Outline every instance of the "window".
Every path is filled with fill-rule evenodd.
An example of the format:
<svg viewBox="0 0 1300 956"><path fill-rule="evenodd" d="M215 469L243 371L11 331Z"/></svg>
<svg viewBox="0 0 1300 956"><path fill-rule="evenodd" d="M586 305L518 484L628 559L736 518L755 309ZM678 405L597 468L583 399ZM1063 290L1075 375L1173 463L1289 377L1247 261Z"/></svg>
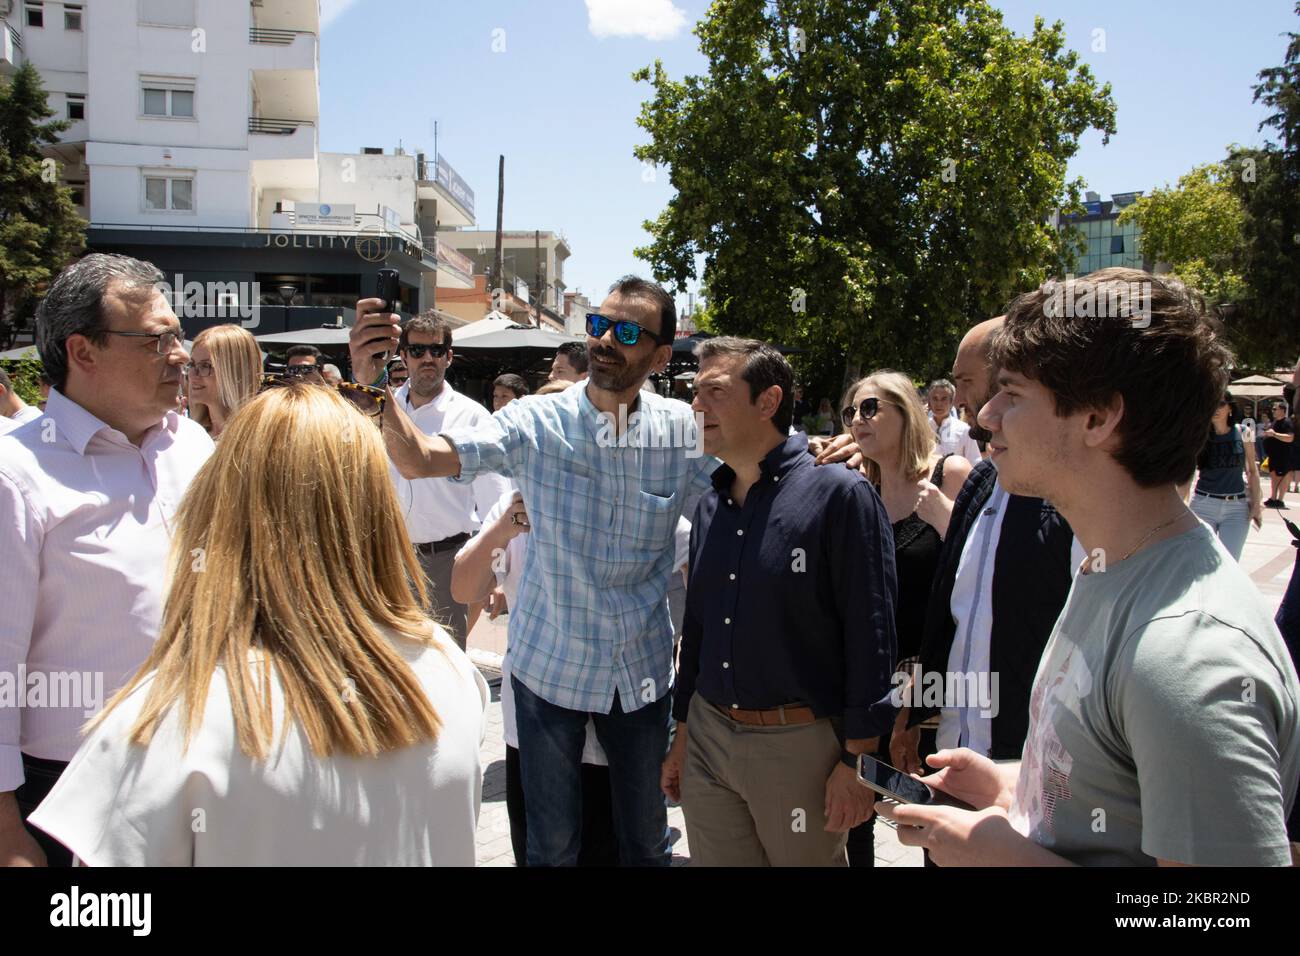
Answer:
<svg viewBox="0 0 1300 956"><path fill-rule="evenodd" d="M1111 237L1110 248L1111 255L1118 254L1123 254L1125 251L1124 235L1115 235Z"/></svg>
<svg viewBox="0 0 1300 956"><path fill-rule="evenodd" d="M195 27L195 8L194 0L139 0L139 23L159 26L182 27Z"/></svg>
<svg viewBox="0 0 1300 956"><path fill-rule="evenodd" d="M44 24L43 17L43 5L40 3L28 3L25 8L26 12L26 24L28 27L43 28Z"/></svg>
<svg viewBox="0 0 1300 956"><path fill-rule="evenodd" d="M195 94L193 81L156 78L143 78L142 83L141 113L147 117L168 117L190 119L195 118Z"/></svg>
<svg viewBox="0 0 1300 956"><path fill-rule="evenodd" d="M190 212L194 210L193 195L193 179L191 175L184 176L147 174L144 179L144 207L146 211L175 211Z"/></svg>
<svg viewBox="0 0 1300 956"><path fill-rule="evenodd" d="M64 4L64 26L65 30L69 30L82 31L82 7L77 5Z"/></svg>
<svg viewBox="0 0 1300 956"><path fill-rule="evenodd" d="M74 121L85 119L85 100L84 96L73 94L67 94L67 118Z"/></svg>

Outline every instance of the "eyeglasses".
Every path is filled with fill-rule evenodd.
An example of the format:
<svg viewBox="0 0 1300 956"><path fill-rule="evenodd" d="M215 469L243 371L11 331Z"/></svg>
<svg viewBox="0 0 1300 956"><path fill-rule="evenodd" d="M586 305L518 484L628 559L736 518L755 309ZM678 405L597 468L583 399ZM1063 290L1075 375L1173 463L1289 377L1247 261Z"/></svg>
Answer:
<svg viewBox="0 0 1300 956"><path fill-rule="evenodd" d="M598 313L587 313L586 318L588 335L597 338L601 338L609 328L613 327L615 340L626 346L635 346L643 333L658 341L658 336L638 324L625 320L616 320Z"/></svg>
<svg viewBox="0 0 1300 956"><path fill-rule="evenodd" d="M212 362L207 361L197 363L191 362L184 366L184 371L187 375L192 374L202 378L210 377L215 373L215 368Z"/></svg>
<svg viewBox="0 0 1300 956"><path fill-rule="evenodd" d="M443 344L434 344L432 345L407 345L402 351L414 359L420 359L427 353L431 354L434 358L441 358L445 356L450 346Z"/></svg>
<svg viewBox="0 0 1300 956"><path fill-rule="evenodd" d="M298 364L300 365L287 366L284 370L284 375L292 377L308 377L314 375L320 377L321 368L314 364Z"/></svg>
<svg viewBox="0 0 1300 956"><path fill-rule="evenodd" d="M104 330L105 334L117 335L127 337L153 338L157 340L157 351L159 355L168 355L182 339L178 333L169 330L161 333L155 333L128 331Z"/></svg>
<svg viewBox="0 0 1300 956"><path fill-rule="evenodd" d="M348 382L339 382L332 387L346 400L369 418L377 422L382 431L382 415L387 399L386 393L380 388ZM322 379L315 380L293 375L268 375L262 377L259 393L276 387L294 387L302 383L317 384L330 388ZM303 366L313 370L315 366Z"/></svg>
<svg viewBox="0 0 1300 956"><path fill-rule="evenodd" d="M851 406L843 409L841 415L845 426L850 426L854 420L856 413L864 422L871 419L878 413L880 404L888 404L897 406L898 404L874 397L865 398L856 408Z"/></svg>

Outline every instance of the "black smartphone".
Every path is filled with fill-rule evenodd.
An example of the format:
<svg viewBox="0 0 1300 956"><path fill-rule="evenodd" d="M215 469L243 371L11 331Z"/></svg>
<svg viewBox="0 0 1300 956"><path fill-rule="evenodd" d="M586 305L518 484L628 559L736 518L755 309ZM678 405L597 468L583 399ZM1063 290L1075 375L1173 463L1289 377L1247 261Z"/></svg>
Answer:
<svg viewBox="0 0 1300 956"><path fill-rule="evenodd" d="M973 811L973 806L932 788L913 777L864 753L859 758L859 778L867 786L880 795L899 803L909 804L950 806Z"/></svg>
<svg viewBox="0 0 1300 956"><path fill-rule="evenodd" d="M399 273L396 269L385 268L378 270L377 275L375 297L384 300L383 311L387 313L397 313L400 307ZM390 352L386 349L383 353L374 354L373 359L386 363L390 358Z"/></svg>

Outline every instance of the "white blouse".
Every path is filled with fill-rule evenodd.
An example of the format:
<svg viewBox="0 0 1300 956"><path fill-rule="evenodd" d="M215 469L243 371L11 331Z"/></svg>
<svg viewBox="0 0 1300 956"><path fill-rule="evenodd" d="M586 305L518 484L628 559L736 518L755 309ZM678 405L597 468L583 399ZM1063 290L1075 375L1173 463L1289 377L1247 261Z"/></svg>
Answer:
<svg viewBox="0 0 1300 956"><path fill-rule="evenodd" d="M29 819L91 866L475 865L475 833L482 789L479 749L486 730L487 683L441 627L435 627L437 648L398 637L389 638L419 679L443 724L437 738L369 759L338 754L318 759L300 728L291 728L280 742L284 716L283 692L277 678L271 681L275 735L266 761L258 762L239 750L224 671L218 667L211 684L202 723L183 754L176 710L165 716L147 747L131 746L126 737L140 712L152 678L134 690L84 742L54 788Z"/></svg>

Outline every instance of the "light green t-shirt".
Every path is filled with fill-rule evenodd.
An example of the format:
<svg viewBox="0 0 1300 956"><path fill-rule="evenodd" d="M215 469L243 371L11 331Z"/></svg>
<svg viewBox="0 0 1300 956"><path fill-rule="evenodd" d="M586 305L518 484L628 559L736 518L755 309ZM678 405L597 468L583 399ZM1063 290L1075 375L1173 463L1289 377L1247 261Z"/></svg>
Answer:
<svg viewBox="0 0 1300 956"><path fill-rule="evenodd" d="M1102 572L1078 574L1039 665L1030 701L1030 723L1010 821L1017 831L1075 863L1087 865L1154 865L1158 858L1195 865L1290 865L1285 819L1300 778L1300 732L1297 728L1298 679L1288 652L1255 587L1209 529L1203 526L1151 546Z"/></svg>

